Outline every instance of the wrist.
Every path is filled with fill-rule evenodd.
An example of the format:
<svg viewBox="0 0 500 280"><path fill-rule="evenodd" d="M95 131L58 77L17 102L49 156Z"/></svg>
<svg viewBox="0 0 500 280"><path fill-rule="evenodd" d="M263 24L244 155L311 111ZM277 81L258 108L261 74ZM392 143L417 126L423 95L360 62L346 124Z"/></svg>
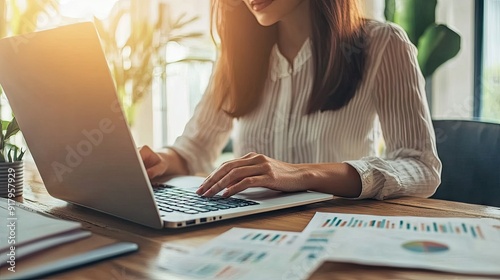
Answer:
<svg viewBox="0 0 500 280"><path fill-rule="evenodd" d="M161 151L157 153L162 159L168 167L167 168L167 172L166 170L167 175L189 175L189 169L187 163L187 162L178 152L171 148L166 148Z"/></svg>
<svg viewBox="0 0 500 280"><path fill-rule="evenodd" d="M319 192L328 193L338 196L350 198L356 198L361 194L362 188L361 178L357 171L350 165L343 163L330 163L328 164L313 164L301 165L301 168L305 170L301 181L306 185L308 190Z"/></svg>

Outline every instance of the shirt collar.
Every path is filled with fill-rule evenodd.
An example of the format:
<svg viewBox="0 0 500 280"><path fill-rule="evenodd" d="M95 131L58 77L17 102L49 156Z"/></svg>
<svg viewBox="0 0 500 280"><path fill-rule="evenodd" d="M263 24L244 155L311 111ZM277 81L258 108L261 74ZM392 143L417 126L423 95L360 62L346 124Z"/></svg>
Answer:
<svg viewBox="0 0 500 280"><path fill-rule="evenodd" d="M271 80L275 81L282 78L290 76L298 72L307 61L311 58L312 54L312 47L311 42L308 37L294 59L292 66L280 51L277 44L274 45L271 54L270 64L271 70L270 68Z"/></svg>

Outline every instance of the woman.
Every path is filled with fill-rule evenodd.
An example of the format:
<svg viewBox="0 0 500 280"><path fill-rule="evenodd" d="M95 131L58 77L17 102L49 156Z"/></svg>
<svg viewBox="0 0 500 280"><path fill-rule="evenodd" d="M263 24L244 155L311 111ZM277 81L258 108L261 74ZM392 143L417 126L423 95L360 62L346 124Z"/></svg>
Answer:
<svg viewBox="0 0 500 280"><path fill-rule="evenodd" d="M401 28L389 24L362 20L355 0L242 0L217 0L214 5L214 18L221 41L221 53L211 83L184 132L169 149L155 153L148 147L143 147L140 152L150 178L172 174L184 175L211 171L212 165L229 137L235 120L234 146L236 156L244 156L225 163L213 172L198 189L198 194L209 197L221 192L223 196L230 196L251 187L263 187L288 192L311 190L349 198L367 198L384 199L403 196L416 196L427 197L433 194L440 182L441 164L436 153L434 133L424 93L424 80L418 67L415 48ZM376 156L380 129L384 136L386 151L384 157Z"/></svg>

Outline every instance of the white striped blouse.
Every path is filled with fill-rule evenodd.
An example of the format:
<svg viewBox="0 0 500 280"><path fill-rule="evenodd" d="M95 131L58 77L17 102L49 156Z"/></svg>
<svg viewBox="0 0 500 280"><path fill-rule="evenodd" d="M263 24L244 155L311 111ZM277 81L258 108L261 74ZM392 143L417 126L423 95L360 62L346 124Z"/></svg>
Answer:
<svg viewBox="0 0 500 280"><path fill-rule="evenodd" d="M291 65L275 45L272 51L269 76L265 85L265 93L259 107L250 114L236 120L217 110L209 94L214 90L210 85L183 133L172 146L187 162L191 173L209 173L214 169L213 165L232 132L235 156L242 156L250 152L257 152L288 163L324 163L343 162L352 166L359 172L362 183L362 192L358 199L367 198L384 199L403 196L414 196L427 197L433 194L440 182L441 164L436 151L434 132L425 95L425 82L419 68L416 56L417 52L404 31L396 25L372 21L368 26L366 73L355 95L348 105L337 111L317 112L306 116L306 110L312 86L314 72L310 39L306 41ZM379 154L382 138L385 145L385 152Z"/></svg>

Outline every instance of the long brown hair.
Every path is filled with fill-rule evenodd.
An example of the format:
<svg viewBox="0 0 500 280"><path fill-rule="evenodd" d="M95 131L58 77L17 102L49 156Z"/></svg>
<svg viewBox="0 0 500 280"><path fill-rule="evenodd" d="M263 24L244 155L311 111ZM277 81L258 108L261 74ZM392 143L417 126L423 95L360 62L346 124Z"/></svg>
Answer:
<svg viewBox="0 0 500 280"><path fill-rule="evenodd" d="M241 117L251 112L259 105L268 74L269 60L272 48L277 41L277 26L262 27L241 0L213 0L212 13L212 23L215 24L220 41L220 52L214 75L214 98L220 109L234 117ZM363 48L365 41L364 23L357 5L357 0L310 0L312 25L312 36L314 71L314 81L308 107L308 113L329 110L337 110L347 105L354 95L362 79L365 61L365 52Z"/></svg>

